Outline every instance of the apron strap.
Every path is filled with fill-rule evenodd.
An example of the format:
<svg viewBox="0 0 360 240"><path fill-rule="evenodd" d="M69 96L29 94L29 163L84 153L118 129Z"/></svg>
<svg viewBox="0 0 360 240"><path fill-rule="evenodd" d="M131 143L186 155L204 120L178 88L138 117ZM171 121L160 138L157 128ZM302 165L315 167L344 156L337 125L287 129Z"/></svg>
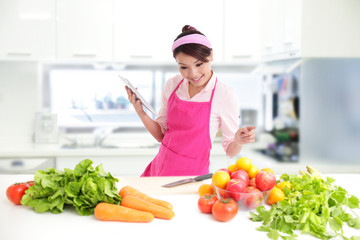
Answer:
<svg viewBox="0 0 360 240"><path fill-rule="evenodd" d="M216 77L216 81L214 85L214 89L213 87L211 98L210 101L211 103L214 95L214 94L217 82L217 78Z"/></svg>

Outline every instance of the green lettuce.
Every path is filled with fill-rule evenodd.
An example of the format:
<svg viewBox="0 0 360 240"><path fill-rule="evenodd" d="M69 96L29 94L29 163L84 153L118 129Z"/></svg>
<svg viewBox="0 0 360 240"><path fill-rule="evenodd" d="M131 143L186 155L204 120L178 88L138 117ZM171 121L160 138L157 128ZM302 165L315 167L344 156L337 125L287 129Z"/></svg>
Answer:
<svg viewBox="0 0 360 240"><path fill-rule="evenodd" d="M53 168L49 168L45 170L40 170L36 172L34 177L35 185L29 188L25 193L21 201L22 205L31 207L38 213L49 211L53 213L60 213L64 211L64 206L69 205L74 206L81 215L93 215L94 209L99 202L105 202L119 205L121 202L121 197L118 193L115 183L119 181L110 174L105 172L101 164L94 169L92 166L93 161L86 159L77 164L74 170L68 169L64 169L64 171L57 170Z"/></svg>
<svg viewBox="0 0 360 240"><path fill-rule="evenodd" d="M280 179L291 183L292 189L284 188L286 199L273 205L268 211L263 205L256 208L256 213L250 211L250 217L252 221L256 221L264 223L256 230L267 232L267 236L271 239L296 239L295 229L303 233L307 233L320 239L330 239L336 237L343 239L352 239L350 240L360 239L359 236L346 237L343 232L343 225L346 224L350 227L356 229L360 229L360 219L352 209L359 209L359 199L353 195L351 195L344 189L334 184L335 179L328 177L325 180L317 170L307 165L307 171L300 171L301 175L291 175L283 174ZM353 211L353 214L348 213Z"/></svg>

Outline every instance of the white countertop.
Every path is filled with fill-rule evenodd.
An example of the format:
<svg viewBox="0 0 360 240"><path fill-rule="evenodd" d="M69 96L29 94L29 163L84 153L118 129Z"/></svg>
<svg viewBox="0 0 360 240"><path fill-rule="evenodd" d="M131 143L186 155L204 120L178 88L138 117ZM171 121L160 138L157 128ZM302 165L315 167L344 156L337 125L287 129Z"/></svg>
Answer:
<svg viewBox="0 0 360 240"><path fill-rule="evenodd" d="M148 134L140 133L142 134L132 134L109 137L104 143L108 145L118 145L120 148L87 148L65 149L61 147L64 143L52 144L37 144L29 141L15 142L13 141L8 143L5 139L0 139L0 158L37 158L44 157L49 158L74 157L78 158L83 157L89 158L102 157L124 157L129 156L144 157L152 159L156 156L159 147L157 142ZM251 158L254 164L262 168L269 167L279 174L286 172L291 173L297 173L299 169L304 169L306 165L310 165L324 173L360 173L360 163L344 163L340 161L330 161L326 159L304 159L300 158L299 162L279 162L254 150L266 147L259 141L252 144L245 145L240 154L232 159L227 158L219 139L216 139L212 148L210 158L219 158L231 163L235 162L237 158L245 156Z"/></svg>
<svg viewBox="0 0 360 240"><path fill-rule="evenodd" d="M145 178L119 178L118 189L126 185L130 185L154 197L165 200L173 204L175 215L174 219L168 220L155 219L150 223L101 222L93 216L81 216L72 208L65 209L64 213L58 214L44 213L40 214L27 207L14 205L6 199L6 188L15 182L30 180L34 175L0 175L0 210L1 214L0 223L1 228L0 239L22 240L75 239L167 239L189 239L190 235L192 239L267 239L266 233L255 230L261 224L249 221L249 211L240 211L234 219L226 223L215 221L211 214L201 214L197 207L198 196L197 190L200 183L192 183L178 188L164 189L159 186L170 181L179 179L181 177ZM336 179L336 184L343 187L350 193L360 197L360 192L357 184L360 180L360 174L335 174L330 175ZM346 236L359 235L360 232L344 227ZM298 239L316 239L310 236L299 234Z"/></svg>
<svg viewBox="0 0 360 240"><path fill-rule="evenodd" d="M157 154L160 144L151 135L143 133L139 134L133 133L131 134L109 137L104 141L103 145L108 146L116 146L111 148L103 147L90 147L68 148L64 148L63 145L72 144L65 140L59 140L59 143L53 144L41 144L30 141L11 141L7 142L6 139L0 138L0 157L52 157L95 156L127 156L131 155L142 156L154 156ZM86 145L91 146L93 143L93 138L90 134L83 137L79 137L78 139L80 145ZM217 155L226 155L220 144L217 140L213 145L212 154Z"/></svg>

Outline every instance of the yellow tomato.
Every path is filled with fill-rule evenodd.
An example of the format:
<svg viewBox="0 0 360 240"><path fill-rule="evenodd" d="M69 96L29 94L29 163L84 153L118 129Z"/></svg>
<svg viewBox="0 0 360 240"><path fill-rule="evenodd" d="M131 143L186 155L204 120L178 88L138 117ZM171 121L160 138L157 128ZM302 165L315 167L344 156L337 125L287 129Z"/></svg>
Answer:
<svg viewBox="0 0 360 240"><path fill-rule="evenodd" d="M202 196L206 194L214 195L215 193L214 187L210 184L203 184L199 186L198 192L199 196Z"/></svg>
<svg viewBox="0 0 360 240"><path fill-rule="evenodd" d="M283 181L279 183L275 186L278 188L282 190L283 192L284 190L284 188L287 187L290 189L292 189L292 187L291 183L286 181Z"/></svg>
<svg viewBox="0 0 360 240"><path fill-rule="evenodd" d="M223 171L217 171L213 174L212 179L212 181L215 186L221 188L225 188L226 186L226 185L230 179L230 175L227 172Z"/></svg>
<svg viewBox="0 0 360 240"><path fill-rule="evenodd" d="M232 173L236 171L237 171L236 164L233 164L228 167L228 168L230 171Z"/></svg>
<svg viewBox="0 0 360 240"><path fill-rule="evenodd" d="M272 189L267 200L267 203L271 205L274 204L275 204L279 201L281 201L285 199L285 195L281 189L275 187L275 188Z"/></svg>
<svg viewBox="0 0 360 240"><path fill-rule="evenodd" d="M246 171L247 172L249 171L252 165L252 163L250 159L246 157L241 157L243 158L239 158L236 162L236 166L238 170L242 169Z"/></svg>
<svg viewBox="0 0 360 240"><path fill-rule="evenodd" d="M250 179L256 177L256 176L259 171L258 167L254 165L252 165L248 172L249 177Z"/></svg>
<svg viewBox="0 0 360 240"><path fill-rule="evenodd" d="M272 169L268 168L264 168L262 169L261 170L261 171L265 171L271 173L275 175L274 171Z"/></svg>

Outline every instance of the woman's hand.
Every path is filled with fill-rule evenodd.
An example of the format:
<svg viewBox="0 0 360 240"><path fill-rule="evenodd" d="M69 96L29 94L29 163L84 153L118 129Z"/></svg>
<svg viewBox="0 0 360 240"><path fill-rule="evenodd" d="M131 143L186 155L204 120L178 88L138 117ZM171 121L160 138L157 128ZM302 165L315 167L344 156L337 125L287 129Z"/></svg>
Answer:
<svg viewBox="0 0 360 240"><path fill-rule="evenodd" d="M143 109L141 101L138 99L136 99L136 94L133 93L132 90L127 87L125 87L128 97L129 100L134 107L136 112L140 118L146 128L158 142L161 142L164 136L162 132L160 124L148 116L144 110Z"/></svg>
<svg viewBox="0 0 360 240"><path fill-rule="evenodd" d="M138 99L136 99L136 94L132 92L132 90L126 86L125 87L126 91L128 95L128 99L133 106L134 106L135 110L136 111L138 115L143 112L144 112L141 101Z"/></svg>
<svg viewBox="0 0 360 240"><path fill-rule="evenodd" d="M239 130L235 133L235 137L234 141L242 145L245 144L251 143L255 141L255 134L253 130L257 128L254 126L249 126L247 127L237 129Z"/></svg>

